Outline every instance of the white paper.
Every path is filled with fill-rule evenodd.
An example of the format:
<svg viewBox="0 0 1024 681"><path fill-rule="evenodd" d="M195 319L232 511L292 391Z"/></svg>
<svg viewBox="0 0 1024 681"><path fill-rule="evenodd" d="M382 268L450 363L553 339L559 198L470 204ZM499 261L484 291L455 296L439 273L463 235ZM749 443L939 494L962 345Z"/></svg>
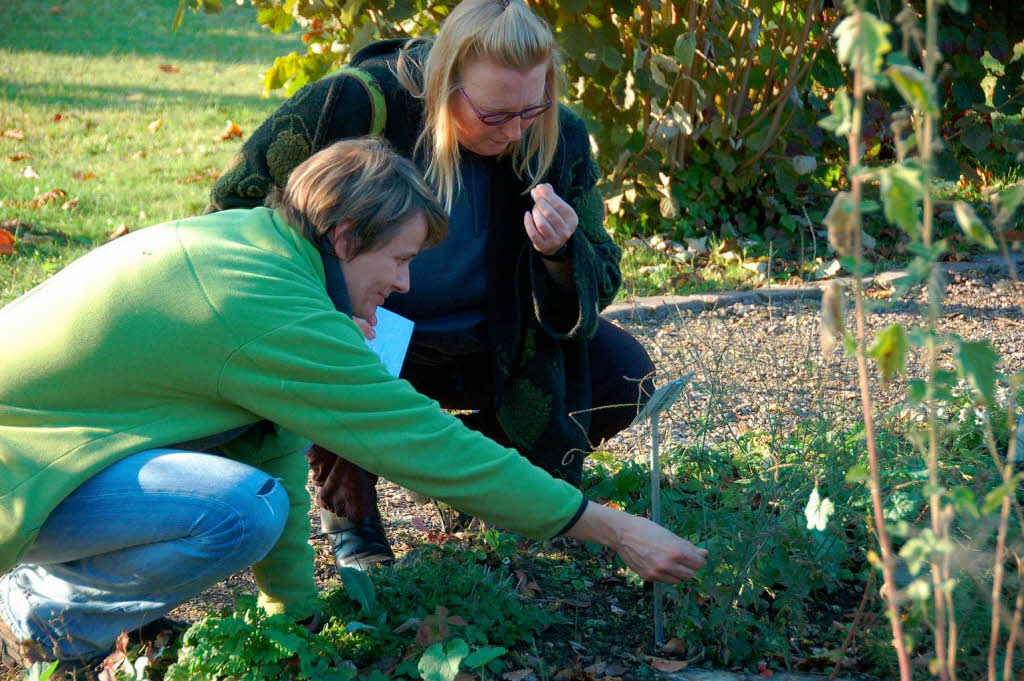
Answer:
<svg viewBox="0 0 1024 681"><path fill-rule="evenodd" d="M398 378L412 335L414 322L378 306L376 310L377 323L374 328L376 333L375 339L365 341L367 346L378 355L388 372Z"/></svg>

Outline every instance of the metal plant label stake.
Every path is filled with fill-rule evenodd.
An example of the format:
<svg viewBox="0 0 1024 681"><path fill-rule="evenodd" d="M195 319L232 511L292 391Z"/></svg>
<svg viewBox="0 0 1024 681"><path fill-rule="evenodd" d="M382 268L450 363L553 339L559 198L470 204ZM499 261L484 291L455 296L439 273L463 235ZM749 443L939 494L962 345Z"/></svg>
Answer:
<svg viewBox="0 0 1024 681"><path fill-rule="evenodd" d="M658 388L631 424L635 425L649 419L651 442L651 520L661 526L660 477L659 448L660 444L659 429L659 414L673 405L678 399L683 389L693 376L691 373ZM654 642L657 649L664 643L664 630L663 603L664 583L654 582L653 589Z"/></svg>

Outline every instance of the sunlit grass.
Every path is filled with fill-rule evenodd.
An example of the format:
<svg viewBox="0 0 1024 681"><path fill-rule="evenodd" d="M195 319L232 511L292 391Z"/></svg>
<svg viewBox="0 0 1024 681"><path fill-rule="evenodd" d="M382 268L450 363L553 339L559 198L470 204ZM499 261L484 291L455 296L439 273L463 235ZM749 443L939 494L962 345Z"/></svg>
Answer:
<svg viewBox="0 0 1024 681"><path fill-rule="evenodd" d="M0 6L0 23L6 27L0 46L0 131L20 131L25 138L0 137L0 222L17 219L30 223L44 238L21 241L16 254L0 258L0 303L7 302L87 250L103 242L107 234L123 224L132 229L203 212L212 180L240 148L240 139L216 140L231 119L248 135L279 105L279 100L261 98L261 73L276 57L294 48L295 36L277 36L259 28L250 9L227 5L222 15L188 15L178 32L170 30L177 0L164 0L141 4L117 1L83 3L27 1ZM29 206L33 198L55 188L68 194L39 208ZM62 203L77 198L77 206L62 210ZM55 232L67 234L70 239L44 237ZM28 166L40 177L24 177Z"/></svg>

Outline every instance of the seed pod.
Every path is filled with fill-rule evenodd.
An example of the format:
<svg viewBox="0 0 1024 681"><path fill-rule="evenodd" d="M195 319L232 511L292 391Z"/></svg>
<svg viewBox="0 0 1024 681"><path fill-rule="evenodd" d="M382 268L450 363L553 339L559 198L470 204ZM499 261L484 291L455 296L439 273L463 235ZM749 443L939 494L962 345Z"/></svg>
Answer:
<svg viewBox="0 0 1024 681"><path fill-rule="evenodd" d="M853 255L855 231L858 227L854 219L853 203L848 192L838 192L830 208L823 221L828 231L828 239L831 246L840 256L845 257Z"/></svg>
<svg viewBox="0 0 1024 681"><path fill-rule="evenodd" d="M842 287L838 282L833 280L825 289L822 298L820 340L823 355L827 356L831 354L845 333L844 320L844 299Z"/></svg>

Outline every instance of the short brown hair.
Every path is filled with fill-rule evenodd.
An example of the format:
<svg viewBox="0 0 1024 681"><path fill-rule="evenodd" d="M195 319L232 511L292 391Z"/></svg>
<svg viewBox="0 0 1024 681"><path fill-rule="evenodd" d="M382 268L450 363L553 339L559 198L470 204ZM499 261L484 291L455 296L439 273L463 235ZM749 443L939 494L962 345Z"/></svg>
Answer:
<svg viewBox="0 0 1024 681"><path fill-rule="evenodd" d="M329 232L341 224L348 225L342 237L347 241L349 258L381 248L394 237L403 223L419 214L423 215L427 224L427 235L422 248L429 248L441 242L447 234L448 220L443 209L413 163L397 154L384 141L368 138L339 141L312 155L292 171L284 189L277 188L268 196L265 205L278 210L286 221L318 247Z"/></svg>

